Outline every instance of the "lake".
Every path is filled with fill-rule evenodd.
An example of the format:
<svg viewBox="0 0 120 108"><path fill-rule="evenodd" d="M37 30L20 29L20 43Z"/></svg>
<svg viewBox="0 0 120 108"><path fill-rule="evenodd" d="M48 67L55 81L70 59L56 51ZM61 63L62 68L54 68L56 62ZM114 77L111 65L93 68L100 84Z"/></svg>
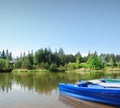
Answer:
<svg viewBox="0 0 120 108"><path fill-rule="evenodd" d="M99 108L114 108L111 106L109 106L95 103L79 100L67 97L60 94L59 93L58 88L58 84L59 82L74 83L77 81L79 81L81 79L91 79L107 77L106 74L98 72L99 73L91 73L82 75L73 73L47 73L47 72L44 74L24 74L16 74L8 73L0 74L0 108L96 108L96 106ZM108 77L114 77L114 75L112 75Z"/></svg>

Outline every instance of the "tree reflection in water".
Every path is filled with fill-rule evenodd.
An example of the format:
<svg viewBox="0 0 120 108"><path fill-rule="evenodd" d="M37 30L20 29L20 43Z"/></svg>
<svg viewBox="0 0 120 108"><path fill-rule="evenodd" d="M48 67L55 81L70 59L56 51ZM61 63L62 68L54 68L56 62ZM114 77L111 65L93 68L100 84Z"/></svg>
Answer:
<svg viewBox="0 0 120 108"><path fill-rule="evenodd" d="M4 92L8 92L8 91L12 90L12 85L15 85L16 84L23 88L27 88L29 90L34 90L39 93L41 94L42 93L49 94L53 89L57 90L57 87L59 82L70 83L75 83L75 82L80 80L83 79L91 79L102 78L107 77L105 73L101 72L92 72L84 74L79 74L71 73L67 72L69 73L49 73L39 74L41 75L37 74L26 74L28 73L20 74L10 74L8 73L0 74L0 91ZM110 76L114 76L114 74L110 74L112 75L108 75Z"/></svg>
<svg viewBox="0 0 120 108"><path fill-rule="evenodd" d="M66 105L59 101L61 99L60 97L58 101L59 94L58 87L58 83L74 83L82 79L93 79L106 77L106 74L98 72L98 73L91 72L91 73L80 74L70 73L53 73L35 74L30 74L26 73L22 74L9 74L11 73L4 74L0 74L0 102L1 100L0 107L3 108L25 108L48 108L46 107L51 108L71 108L72 106L75 108L80 108L80 106L83 106L82 108L87 108L87 106L84 107L84 106L81 102L70 101L71 104L73 102L73 105ZM100 107L103 108L109 108L107 107ZM66 102L65 99L62 101ZM85 103L86 105L89 103ZM93 105L97 106L95 108L99 106ZM69 100L68 98L67 100ZM89 106L88 108L90 108Z"/></svg>

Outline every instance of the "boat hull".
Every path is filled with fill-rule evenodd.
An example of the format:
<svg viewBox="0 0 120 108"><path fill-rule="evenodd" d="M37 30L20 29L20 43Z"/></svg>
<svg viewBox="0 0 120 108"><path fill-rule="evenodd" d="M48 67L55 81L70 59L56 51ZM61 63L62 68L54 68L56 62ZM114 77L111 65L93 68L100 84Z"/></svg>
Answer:
<svg viewBox="0 0 120 108"><path fill-rule="evenodd" d="M62 93L62 94L70 96L75 98L82 99L84 100L97 102L111 105L120 106L120 88L106 88L98 86L96 87L97 86L93 87L80 87L76 85L72 84L68 84L60 83L58 85L60 93Z"/></svg>

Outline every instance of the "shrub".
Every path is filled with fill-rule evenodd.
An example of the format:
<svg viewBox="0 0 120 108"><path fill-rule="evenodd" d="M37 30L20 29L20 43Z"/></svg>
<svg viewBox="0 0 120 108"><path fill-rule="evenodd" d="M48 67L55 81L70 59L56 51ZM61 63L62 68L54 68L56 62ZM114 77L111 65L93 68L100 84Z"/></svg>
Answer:
<svg viewBox="0 0 120 108"><path fill-rule="evenodd" d="M58 70L57 65L54 63L52 63L49 68L49 71L53 72L57 72Z"/></svg>

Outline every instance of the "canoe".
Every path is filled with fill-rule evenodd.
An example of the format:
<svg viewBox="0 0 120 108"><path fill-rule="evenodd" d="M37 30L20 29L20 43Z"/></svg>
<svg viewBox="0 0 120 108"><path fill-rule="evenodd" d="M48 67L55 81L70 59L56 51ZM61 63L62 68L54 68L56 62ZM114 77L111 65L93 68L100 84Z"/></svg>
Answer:
<svg viewBox="0 0 120 108"><path fill-rule="evenodd" d="M72 97L79 99L90 101L101 103L112 105L116 106L120 106L120 88L118 87L108 87L110 86L105 87L96 83L85 81L82 81L78 84L64 83L60 83L58 84L59 92L62 94ZM107 84L106 82L105 84Z"/></svg>
<svg viewBox="0 0 120 108"><path fill-rule="evenodd" d="M105 81L99 80L88 80L87 82L89 83L96 84L103 87L106 87L111 88L109 87L114 88L120 88L120 83L118 82L111 82L113 81L109 82L111 81L107 82L105 79Z"/></svg>
<svg viewBox="0 0 120 108"><path fill-rule="evenodd" d="M103 79L106 81L104 82L120 82L120 79L108 78Z"/></svg>

